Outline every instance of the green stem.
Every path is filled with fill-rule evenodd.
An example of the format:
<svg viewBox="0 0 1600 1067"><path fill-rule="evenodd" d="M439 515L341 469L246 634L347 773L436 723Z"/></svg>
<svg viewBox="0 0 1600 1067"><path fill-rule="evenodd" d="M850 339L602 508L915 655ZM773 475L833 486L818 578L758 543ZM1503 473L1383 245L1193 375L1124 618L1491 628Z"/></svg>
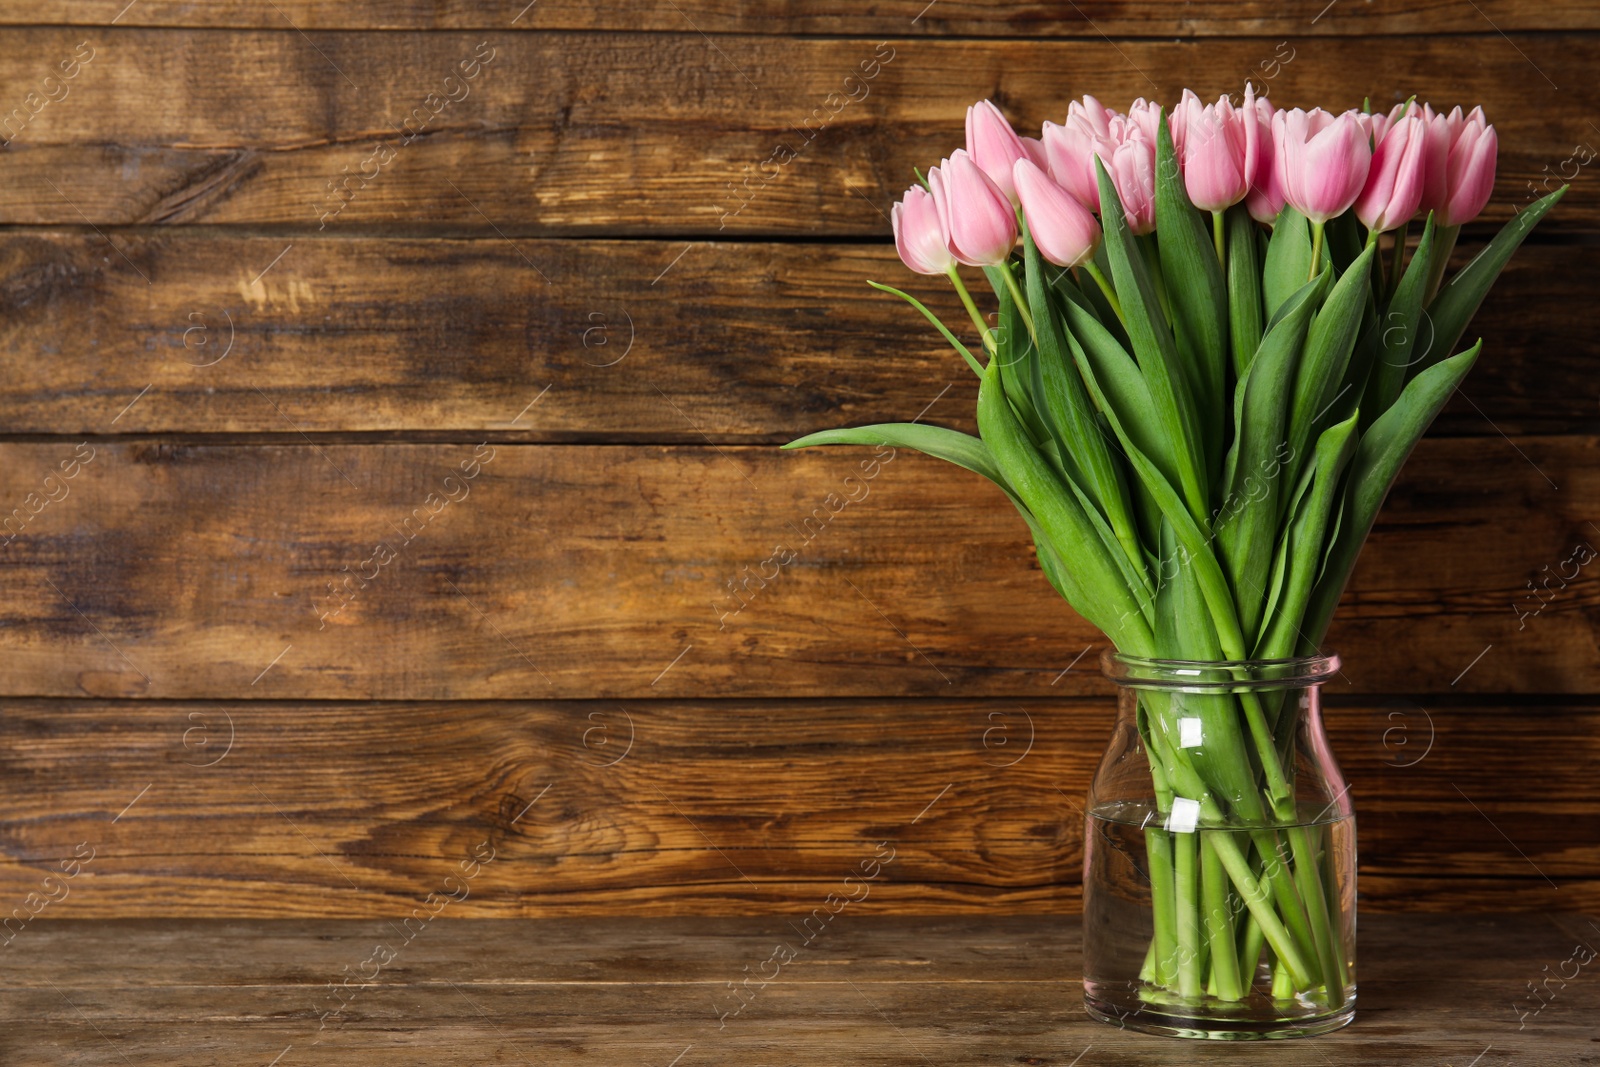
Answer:
<svg viewBox="0 0 1600 1067"><path fill-rule="evenodd" d="M1212 211L1214 243L1219 262L1226 273L1225 232L1224 211Z"/></svg>
<svg viewBox="0 0 1600 1067"><path fill-rule="evenodd" d="M1198 998L1203 992L1200 927L1201 911L1200 889L1197 869L1198 849L1198 831L1175 833L1173 837L1176 928L1179 993L1186 998Z"/></svg>
<svg viewBox="0 0 1600 1067"><path fill-rule="evenodd" d="M1312 234L1313 242L1309 276L1307 280L1314 280L1320 272L1321 266L1321 257L1324 239L1325 222L1313 222L1312 227Z"/></svg>
<svg viewBox="0 0 1600 1067"><path fill-rule="evenodd" d="M1293 974L1295 982L1302 985L1311 985L1315 974L1282 921L1274 910L1266 892L1252 872L1238 844L1231 835L1223 834L1216 839L1216 850L1227 873L1261 928L1264 939Z"/></svg>
<svg viewBox="0 0 1600 1067"><path fill-rule="evenodd" d="M1015 277L1010 261L999 263L1000 271L1024 321L1031 338L1037 348L1037 334L1030 308Z"/></svg>
<svg viewBox="0 0 1600 1067"><path fill-rule="evenodd" d="M1262 954L1264 940L1262 930L1254 915L1247 912L1245 928L1243 934L1242 945L1239 957L1242 983L1247 991L1253 985Z"/></svg>
<svg viewBox="0 0 1600 1067"><path fill-rule="evenodd" d="M1339 991L1342 996L1350 984L1350 964L1344 953L1344 900L1339 894L1339 879L1336 870L1338 855L1334 849L1338 824L1317 826L1317 877L1322 879L1322 899L1326 902L1328 923L1328 939L1333 945L1333 958L1339 970Z"/></svg>
<svg viewBox="0 0 1600 1067"><path fill-rule="evenodd" d="M1211 979L1214 984L1213 994L1223 1001L1236 1001L1243 996L1234 937L1233 916L1229 908L1228 885L1225 872L1216 851L1214 840L1217 835L1228 831L1205 831L1201 858L1202 874L1202 897L1206 920Z"/></svg>
<svg viewBox="0 0 1600 1067"><path fill-rule="evenodd" d="M1271 995L1276 1000L1288 1000L1292 998L1296 987L1296 980L1290 972L1290 968L1286 967L1280 959L1273 968L1271 984Z"/></svg>
<svg viewBox="0 0 1600 1067"><path fill-rule="evenodd" d="M1258 696L1255 692L1238 693L1247 724L1267 781L1267 791L1273 805L1274 813L1281 818L1292 815L1292 811L1286 811L1284 807L1292 794L1284 774L1275 738L1268 724Z"/></svg>
<svg viewBox="0 0 1600 1067"><path fill-rule="evenodd" d="M1084 268L1097 283L1120 322L1126 327L1126 321L1120 301L1112 285L1100 269L1092 260L1083 264Z"/></svg>
<svg viewBox="0 0 1600 1067"><path fill-rule="evenodd" d="M1297 985L1312 986L1319 971L1312 966L1318 959L1309 924L1289 871L1277 857L1274 834L1264 829L1255 834L1263 859L1263 872L1259 881L1233 835L1221 834L1214 842L1221 863L1262 931L1262 936L1293 972ZM1166 736L1163 716L1151 709L1148 749L1165 769L1167 779L1177 794L1200 802L1202 824L1212 826L1226 823L1228 819L1195 769ZM1147 838L1158 943L1158 973L1169 986L1173 968L1160 969L1160 964L1171 958L1165 946L1176 941L1177 933L1168 886L1172 877L1171 843L1164 831L1151 831L1147 833L1160 836L1157 844ZM1276 764L1276 750L1269 744L1265 758ZM1157 855L1157 845L1166 850ZM1253 816L1262 814L1258 806Z"/></svg>
<svg viewBox="0 0 1600 1067"><path fill-rule="evenodd" d="M1288 830L1294 858L1295 880L1310 918L1328 1004L1335 1007L1342 1002L1345 977L1339 940L1331 925L1331 916L1324 895L1317 851L1307 836L1305 827L1295 826Z"/></svg>
<svg viewBox="0 0 1600 1067"><path fill-rule="evenodd" d="M1437 229L1430 275L1424 301L1424 307L1431 304L1439 289L1451 254L1457 241L1460 230L1459 226L1443 227Z"/></svg>
<svg viewBox="0 0 1600 1067"><path fill-rule="evenodd" d="M961 279L956 265L952 264L946 272L978 331L984 349L992 357L995 351L995 344L987 325L977 308L970 294Z"/></svg>
<svg viewBox="0 0 1600 1067"><path fill-rule="evenodd" d="M1392 259L1390 275L1387 287L1387 297L1391 299L1398 286L1402 274L1408 233L1410 224L1409 220L1394 232L1394 246L1392 250Z"/></svg>
<svg viewBox="0 0 1600 1067"><path fill-rule="evenodd" d="M1155 979L1157 984L1169 988L1177 988L1176 958L1177 934L1173 873L1173 849L1170 835L1164 830L1148 829L1146 833L1150 880L1155 952Z"/></svg>
<svg viewBox="0 0 1600 1067"><path fill-rule="evenodd" d="M1271 887L1279 915L1290 934L1302 960L1308 968L1304 975L1296 968L1296 988L1315 986L1320 972L1321 956L1305 902L1301 899L1288 856L1282 850L1276 830L1260 830L1252 834L1267 870L1271 872Z"/></svg>

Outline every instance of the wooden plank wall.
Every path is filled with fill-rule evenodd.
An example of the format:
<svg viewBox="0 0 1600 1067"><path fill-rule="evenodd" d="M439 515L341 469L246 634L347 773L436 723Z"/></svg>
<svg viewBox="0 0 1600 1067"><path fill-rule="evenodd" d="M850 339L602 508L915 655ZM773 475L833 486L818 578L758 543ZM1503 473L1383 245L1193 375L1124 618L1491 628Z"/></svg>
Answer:
<svg viewBox="0 0 1600 1067"><path fill-rule="evenodd" d="M1584 2L1041 3L678 0L668 3L83 0L48 7L0 0L0 512L12 516L0 552L0 913L22 905L64 858L90 853L50 916L398 916L427 899L483 840L499 855L453 912L488 915L810 911L882 840L897 850L869 905L887 912L1040 912L1075 908L1081 861L1081 798L1110 726L1111 692L1094 667L1103 642L1045 586L1022 527L997 492L912 453L779 453L774 444L823 425L914 417L971 430L973 380L927 331L864 282L901 280L884 215L912 172L959 142L963 106L987 95L1032 127L1087 91L1111 102L1233 91L1252 75L1281 104L1483 103L1502 137L1494 224L1557 174L1574 186L1482 311L1487 357L1420 448L1382 516L1330 640L1347 662L1330 695L1330 729L1360 810L1363 906L1391 910L1599 907L1600 568L1549 581L1579 543L1600 544L1593 238L1599 231L1600 8Z"/></svg>

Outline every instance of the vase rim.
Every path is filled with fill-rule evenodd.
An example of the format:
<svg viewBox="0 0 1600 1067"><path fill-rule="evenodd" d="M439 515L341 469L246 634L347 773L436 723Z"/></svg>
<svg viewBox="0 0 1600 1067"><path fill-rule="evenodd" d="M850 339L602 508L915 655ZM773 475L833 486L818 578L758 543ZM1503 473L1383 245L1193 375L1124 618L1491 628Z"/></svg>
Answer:
<svg viewBox="0 0 1600 1067"><path fill-rule="evenodd" d="M1196 661L1137 656L1119 652L1112 648L1101 655L1101 672L1119 685L1144 688L1230 688L1289 688L1321 684L1340 672L1341 660L1337 653L1330 652L1307 656L1276 659Z"/></svg>

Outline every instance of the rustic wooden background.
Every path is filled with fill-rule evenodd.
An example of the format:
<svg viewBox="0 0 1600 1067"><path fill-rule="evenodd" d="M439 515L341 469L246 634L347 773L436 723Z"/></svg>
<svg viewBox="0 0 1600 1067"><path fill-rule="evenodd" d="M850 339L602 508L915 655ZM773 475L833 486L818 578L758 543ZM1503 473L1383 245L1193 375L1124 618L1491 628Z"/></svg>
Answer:
<svg viewBox="0 0 1600 1067"><path fill-rule="evenodd" d="M897 850L867 905L888 912L1045 912L1076 907L1082 794L1110 727L1111 691L1094 666L1104 643L1045 586L1021 525L997 492L936 462L900 452L852 483L867 452L780 453L773 445L824 425L918 418L971 430L974 382L943 344L866 279L904 281L884 216L912 172L960 142L963 106L987 95L1032 127L1087 91L1111 102L1233 91L1251 76L1282 104L1482 103L1501 134L1496 223L1549 179L1574 185L1480 314L1487 356L1415 456L1382 516L1330 640L1347 662L1330 694L1330 729L1360 810L1364 906L1389 910L1600 907L1600 567L1551 581L1579 543L1600 545L1595 235L1600 233L1600 7L1578 0L1255 3L669 0L662 3L84 0L43 5L0 0L0 516L13 516L0 541L0 914L20 905L65 858L91 851L50 916L398 916L436 892L481 841L498 853L453 915L808 912L884 840ZM803 523L848 491L858 498L806 538Z"/></svg>

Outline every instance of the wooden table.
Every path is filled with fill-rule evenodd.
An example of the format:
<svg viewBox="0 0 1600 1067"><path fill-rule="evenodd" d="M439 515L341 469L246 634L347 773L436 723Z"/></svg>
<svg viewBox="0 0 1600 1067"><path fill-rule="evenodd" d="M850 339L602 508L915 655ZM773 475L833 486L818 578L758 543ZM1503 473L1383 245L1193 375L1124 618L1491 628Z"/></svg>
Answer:
<svg viewBox="0 0 1600 1067"><path fill-rule="evenodd" d="M1361 918L1359 1015L1349 1029L1314 1040L1224 1046L1145 1036L1089 1021L1081 1006L1077 917L925 918L843 915L738 1011L728 983L761 972L780 940L798 948L800 938L783 918L484 920L442 918L410 933L387 921L67 920L31 924L6 951L0 1062L27 1065L377 1064L698 1065L854 1065L1270 1063L1276 1065L1572 1065L1593 1063L1600 1034L1600 925L1577 916L1376 915ZM1567 983L1552 977L1539 1011L1526 983L1576 971ZM341 1000L330 989L353 975Z"/></svg>

